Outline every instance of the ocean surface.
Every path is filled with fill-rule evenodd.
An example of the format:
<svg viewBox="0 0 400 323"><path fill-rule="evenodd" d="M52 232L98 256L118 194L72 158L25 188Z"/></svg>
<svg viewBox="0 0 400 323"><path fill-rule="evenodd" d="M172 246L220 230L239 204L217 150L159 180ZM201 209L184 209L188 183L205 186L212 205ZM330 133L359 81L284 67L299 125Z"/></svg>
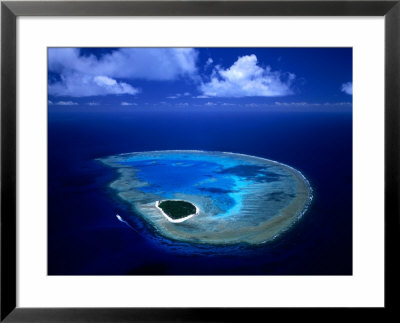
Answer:
<svg viewBox="0 0 400 323"><path fill-rule="evenodd" d="M71 107L49 106L48 119L48 275L352 275L352 112L228 111L203 110L159 111L119 107ZM134 214L129 204L117 197L108 185L119 177L116 170L101 163L96 159L118 154L156 150L197 150L231 152L271 159L293 167L298 170L308 179L313 190L313 200L306 213L289 229L271 242L255 246L242 245L224 246L198 245L171 240L162 236L138 215ZM136 219L128 224L118 220L116 214Z"/></svg>

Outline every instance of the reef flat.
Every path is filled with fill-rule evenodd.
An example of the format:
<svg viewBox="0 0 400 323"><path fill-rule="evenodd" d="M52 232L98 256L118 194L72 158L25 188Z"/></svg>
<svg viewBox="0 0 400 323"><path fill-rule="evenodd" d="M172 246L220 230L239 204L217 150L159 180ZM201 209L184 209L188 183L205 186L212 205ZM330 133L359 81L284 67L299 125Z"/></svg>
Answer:
<svg viewBox="0 0 400 323"><path fill-rule="evenodd" d="M123 220L129 221L129 217L139 215L150 224L159 233L171 239L195 243L216 244L228 244L239 243L258 244L269 241L283 232L305 212L312 198L311 188L305 177L298 171L291 167L272 160L247 155L223 152L189 151L151 151L116 155L98 159L106 165L115 168L119 174L118 179L111 183L110 187L117 193L119 197L130 204L134 212ZM168 218L159 206L159 202L165 200L177 200L189 202L196 208L196 213L182 216L184 220Z"/></svg>

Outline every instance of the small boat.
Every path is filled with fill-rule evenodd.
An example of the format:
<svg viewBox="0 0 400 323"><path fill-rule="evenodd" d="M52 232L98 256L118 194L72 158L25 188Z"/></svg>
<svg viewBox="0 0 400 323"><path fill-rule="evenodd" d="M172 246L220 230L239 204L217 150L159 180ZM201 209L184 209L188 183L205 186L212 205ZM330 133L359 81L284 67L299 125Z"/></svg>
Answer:
<svg viewBox="0 0 400 323"><path fill-rule="evenodd" d="M116 217L120 222L124 223L133 230L137 233L139 234L140 233L127 222L118 214L116 214Z"/></svg>

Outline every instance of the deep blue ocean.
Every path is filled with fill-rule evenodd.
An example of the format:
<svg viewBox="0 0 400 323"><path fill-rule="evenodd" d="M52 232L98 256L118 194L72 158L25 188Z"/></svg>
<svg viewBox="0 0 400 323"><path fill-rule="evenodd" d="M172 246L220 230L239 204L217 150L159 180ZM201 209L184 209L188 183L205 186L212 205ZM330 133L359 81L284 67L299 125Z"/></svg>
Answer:
<svg viewBox="0 0 400 323"><path fill-rule="evenodd" d="M68 107L50 106L48 116L48 275L352 275L352 112L330 112L224 111L199 110L159 111L118 107L114 109L98 107ZM108 184L119 176L115 170L102 164L94 159L122 153L174 149L187 150L225 151L257 156L278 161L293 167L302 172L309 181L313 190L313 200L308 210L301 219L286 232L272 242L257 247L237 246L218 247L198 246L169 240L160 236L140 218L130 227L116 218L116 214L124 215L132 211L127 204L115 196Z"/></svg>

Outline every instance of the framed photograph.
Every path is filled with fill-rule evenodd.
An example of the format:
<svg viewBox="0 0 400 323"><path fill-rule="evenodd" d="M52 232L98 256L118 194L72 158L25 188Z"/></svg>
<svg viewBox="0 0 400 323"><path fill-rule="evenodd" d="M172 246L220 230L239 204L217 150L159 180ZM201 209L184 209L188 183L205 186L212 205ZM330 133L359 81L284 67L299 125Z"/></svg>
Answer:
<svg viewBox="0 0 400 323"><path fill-rule="evenodd" d="M94 321L241 321L259 311L341 308L376 309L376 316L395 310L394 292L398 287L399 208L398 204L399 17L399 1L253 1L212 1L34 2L6 1L2 3L1 210L1 320L6 322L29 321L75 322Z"/></svg>

